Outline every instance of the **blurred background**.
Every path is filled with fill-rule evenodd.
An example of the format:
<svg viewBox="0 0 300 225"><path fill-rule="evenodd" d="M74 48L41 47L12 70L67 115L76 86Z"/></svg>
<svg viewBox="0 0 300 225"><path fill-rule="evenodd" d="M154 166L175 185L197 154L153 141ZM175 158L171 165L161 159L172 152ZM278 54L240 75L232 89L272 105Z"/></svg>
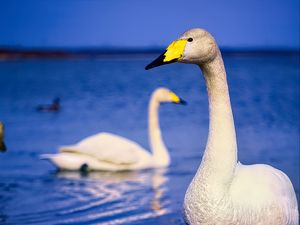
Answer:
<svg viewBox="0 0 300 225"><path fill-rule="evenodd" d="M299 53L299 0L269 0L261 1L255 0L246 2L234 0L192 1L164 0L143 1L133 0L122 1L112 0L53 0L49 1L29 0L25 1L9 0L0 0L0 119L5 125L5 141L8 151L0 155L0 224L184 224L181 213L184 194L200 163L208 134L208 112L207 97L203 78L197 66L174 64L145 72L144 67L163 51L168 44L190 28L201 27L212 33L220 46L226 67L237 133L240 161L245 164L266 163L282 170L289 176L295 188L299 203L299 82L300 76ZM163 137L170 152L172 162L170 167L164 170L151 170L121 173L100 172L87 174L59 172L49 162L39 160L42 153L55 153L60 145L72 144L90 135L105 131L114 133L132 139L149 150L147 131L147 106L152 91L159 86L166 86L188 102L188 106L162 105L160 111L160 120ZM40 112L39 105L50 104L56 98L60 98L60 107L50 112Z"/></svg>

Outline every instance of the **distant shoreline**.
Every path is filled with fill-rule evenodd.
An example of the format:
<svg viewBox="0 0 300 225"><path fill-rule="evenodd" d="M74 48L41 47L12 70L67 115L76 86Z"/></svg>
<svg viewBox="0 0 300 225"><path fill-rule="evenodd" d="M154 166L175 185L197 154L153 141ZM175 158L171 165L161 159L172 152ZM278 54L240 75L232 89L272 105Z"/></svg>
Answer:
<svg viewBox="0 0 300 225"><path fill-rule="evenodd" d="M95 58L120 57L128 56L137 57L142 55L159 54L165 50L162 48L150 48L146 49L132 48L113 48L91 49L47 49L25 48L0 48L0 60L28 59L66 59ZM280 49L229 49L223 48L221 50L224 55L252 56L255 55L275 55L289 55L300 56L300 50Z"/></svg>

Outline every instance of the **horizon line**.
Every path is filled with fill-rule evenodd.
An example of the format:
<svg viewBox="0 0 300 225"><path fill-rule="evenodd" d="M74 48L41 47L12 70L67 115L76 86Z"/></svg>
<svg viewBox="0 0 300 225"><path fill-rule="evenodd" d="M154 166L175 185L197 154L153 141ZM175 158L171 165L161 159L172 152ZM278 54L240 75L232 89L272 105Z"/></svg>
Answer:
<svg viewBox="0 0 300 225"><path fill-rule="evenodd" d="M7 51L41 51L39 52L48 51L55 51L76 52L85 51L89 52L98 51L130 51L128 52L135 51L152 51L165 50L166 46L109 46L55 46L51 46L47 47L43 46L31 46L9 45L0 45L0 52ZM223 46L219 46L220 50L231 51L300 51L300 46L296 47L278 46L255 46L235 47Z"/></svg>
<svg viewBox="0 0 300 225"><path fill-rule="evenodd" d="M129 48L125 47L119 48L106 47L92 48L23 48L4 48L0 45L0 60L30 58L73 58L104 57L129 56L133 56L153 54L160 54L166 49L161 47L137 48ZM288 48L226 48L222 47L224 48L220 48L221 52L226 55L255 55L259 54L268 55L296 55L300 56L300 49Z"/></svg>

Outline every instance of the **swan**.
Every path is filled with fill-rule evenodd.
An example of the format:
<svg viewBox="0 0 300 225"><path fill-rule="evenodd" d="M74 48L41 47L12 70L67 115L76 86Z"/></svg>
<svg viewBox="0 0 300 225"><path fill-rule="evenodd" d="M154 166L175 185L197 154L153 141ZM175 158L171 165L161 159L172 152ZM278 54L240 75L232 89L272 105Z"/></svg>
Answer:
<svg viewBox="0 0 300 225"><path fill-rule="evenodd" d="M4 139L4 125L0 120L0 152L5 152L6 150L6 146L3 139Z"/></svg>
<svg viewBox="0 0 300 225"><path fill-rule="evenodd" d="M104 170L111 171L134 170L150 168L168 167L170 163L170 157L167 149L162 139L159 124L158 110L161 103L168 102L179 104L185 104L186 102L169 89L161 87L156 89L152 94L149 105L149 116L148 121L149 127L149 138L152 154L138 144L126 138L113 134L104 132L93 135L82 140L74 145L62 146L59 149L59 153L55 154L45 154L41 156L41 158L50 160L54 165L63 170Z"/></svg>
<svg viewBox="0 0 300 225"><path fill-rule="evenodd" d="M183 63L195 64L199 66L204 76L207 89L209 104L209 131L208 138L203 158L197 171L186 192L183 205L183 212L186 223L192 225L202 225L215 224L226 225L230 224L257 225L297 225L299 216L296 195L291 182L286 174L279 170L271 166L263 164L248 165L244 165L237 161L237 150L236 135L224 65L220 51L212 35L203 29L191 29L186 32L177 40L171 43L163 54L146 66L146 70L160 65L172 63L177 61Z"/></svg>

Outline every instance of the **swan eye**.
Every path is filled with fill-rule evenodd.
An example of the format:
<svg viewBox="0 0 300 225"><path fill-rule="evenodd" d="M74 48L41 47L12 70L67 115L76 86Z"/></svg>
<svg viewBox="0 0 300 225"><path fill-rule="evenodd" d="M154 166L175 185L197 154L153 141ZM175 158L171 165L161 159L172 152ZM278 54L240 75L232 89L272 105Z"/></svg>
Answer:
<svg viewBox="0 0 300 225"><path fill-rule="evenodd" d="M193 38L188 38L187 40L188 42L192 42L193 40Z"/></svg>

